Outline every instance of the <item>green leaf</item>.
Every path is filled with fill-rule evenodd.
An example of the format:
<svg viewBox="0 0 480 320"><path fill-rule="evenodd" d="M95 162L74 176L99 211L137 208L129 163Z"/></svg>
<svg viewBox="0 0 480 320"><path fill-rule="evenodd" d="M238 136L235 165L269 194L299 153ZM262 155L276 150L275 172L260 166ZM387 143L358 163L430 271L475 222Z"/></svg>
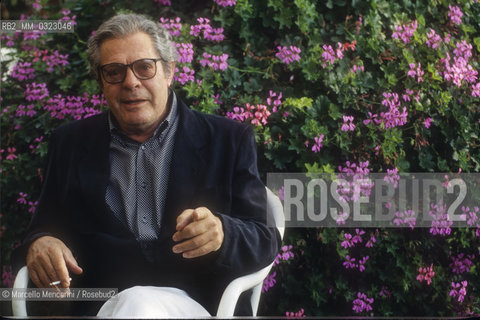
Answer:
<svg viewBox="0 0 480 320"><path fill-rule="evenodd" d="M329 111L328 113L330 117L334 120L336 120L342 117L342 113L340 111L338 106L332 103L330 104L329 105Z"/></svg>
<svg viewBox="0 0 480 320"><path fill-rule="evenodd" d="M477 48L477 51L480 52L480 37L475 37L473 41Z"/></svg>

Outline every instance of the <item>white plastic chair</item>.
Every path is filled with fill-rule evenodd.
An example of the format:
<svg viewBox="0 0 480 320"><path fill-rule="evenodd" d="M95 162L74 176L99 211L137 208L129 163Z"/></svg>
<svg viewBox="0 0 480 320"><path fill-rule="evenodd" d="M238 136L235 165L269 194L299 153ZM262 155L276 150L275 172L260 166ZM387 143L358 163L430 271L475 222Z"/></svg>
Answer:
<svg viewBox="0 0 480 320"><path fill-rule="evenodd" d="M256 272L238 278L234 280L228 285L223 294L220 301L216 316L221 318L232 317L239 298L242 293L248 290L252 289L252 294L250 300L252 311L252 315L256 317L263 282L273 266L273 260L271 264ZM283 207L278 197L270 190L266 187L267 195L267 213L269 216L269 223L274 222L283 240L283 237L285 228L284 225L285 220L283 211ZM27 267L23 266L19 271L16 277L13 288L16 289L23 289L28 287L29 276ZM23 317L27 317L26 303L26 299L17 298L12 300L12 311L14 316Z"/></svg>

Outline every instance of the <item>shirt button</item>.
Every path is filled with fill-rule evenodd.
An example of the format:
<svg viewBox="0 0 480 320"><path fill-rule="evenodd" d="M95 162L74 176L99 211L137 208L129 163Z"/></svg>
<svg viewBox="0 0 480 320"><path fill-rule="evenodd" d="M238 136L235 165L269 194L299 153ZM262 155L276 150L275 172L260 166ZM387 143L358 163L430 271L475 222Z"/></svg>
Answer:
<svg viewBox="0 0 480 320"><path fill-rule="evenodd" d="M144 182L142 182L141 185L142 188L146 188L146 183Z"/></svg>
<svg viewBox="0 0 480 320"><path fill-rule="evenodd" d="M147 219L146 216L143 216L142 221L145 223L147 223Z"/></svg>
<svg viewBox="0 0 480 320"><path fill-rule="evenodd" d="M141 147L142 150L145 150L145 146L143 144Z"/></svg>

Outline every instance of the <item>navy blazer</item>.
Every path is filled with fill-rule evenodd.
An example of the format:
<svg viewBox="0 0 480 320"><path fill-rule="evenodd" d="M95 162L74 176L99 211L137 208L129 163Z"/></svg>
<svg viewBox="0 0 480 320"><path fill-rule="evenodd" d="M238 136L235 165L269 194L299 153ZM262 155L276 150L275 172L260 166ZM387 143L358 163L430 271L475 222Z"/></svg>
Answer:
<svg viewBox="0 0 480 320"><path fill-rule="evenodd" d="M280 247L280 237L276 228L267 226L266 219L266 195L263 183L259 178L254 133L251 127L222 117L204 114L191 110L178 99L179 122L168 184L166 205L162 220L160 238L154 241L139 243L125 225L110 212L104 200L110 172L109 153L110 135L106 113L58 127L52 134L47 159L46 172L38 207L28 228L24 242L15 253L18 265L24 264L26 251L32 241L41 235L47 233L59 238L71 249L84 273L78 276L72 275L72 287L102 287L123 289L137 285L171 286L183 289L206 308L210 313L214 314L225 286L234 278L251 272L267 265L273 260ZM172 251L177 216L185 209L206 206L223 221L224 241L219 251L194 259L185 259ZM98 303L88 311L78 311L74 314L96 314Z"/></svg>

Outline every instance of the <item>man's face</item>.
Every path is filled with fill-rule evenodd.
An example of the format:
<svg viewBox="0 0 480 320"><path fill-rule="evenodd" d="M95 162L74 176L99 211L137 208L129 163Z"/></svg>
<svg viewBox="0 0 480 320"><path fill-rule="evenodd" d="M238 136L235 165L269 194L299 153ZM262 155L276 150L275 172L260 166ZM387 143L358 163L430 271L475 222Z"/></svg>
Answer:
<svg viewBox="0 0 480 320"><path fill-rule="evenodd" d="M102 76L103 91L109 106L121 128L127 135L141 137L140 140L145 140L152 135L154 131L159 124L166 116L168 111L166 106L168 98L168 89L172 81L173 71L168 79L164 72L161 61L156 62L157 70L156 74L153 78L145 80L139 80L133 73L131 68L127 68L127 72L125 80L121 83L113 84L107 83ZM121 38L105 40L100 47L100 66L111 63L116 63L129 64L140 59L153 59L160 58L154 47L150 36L142 32L140 32Z"/></svg>

